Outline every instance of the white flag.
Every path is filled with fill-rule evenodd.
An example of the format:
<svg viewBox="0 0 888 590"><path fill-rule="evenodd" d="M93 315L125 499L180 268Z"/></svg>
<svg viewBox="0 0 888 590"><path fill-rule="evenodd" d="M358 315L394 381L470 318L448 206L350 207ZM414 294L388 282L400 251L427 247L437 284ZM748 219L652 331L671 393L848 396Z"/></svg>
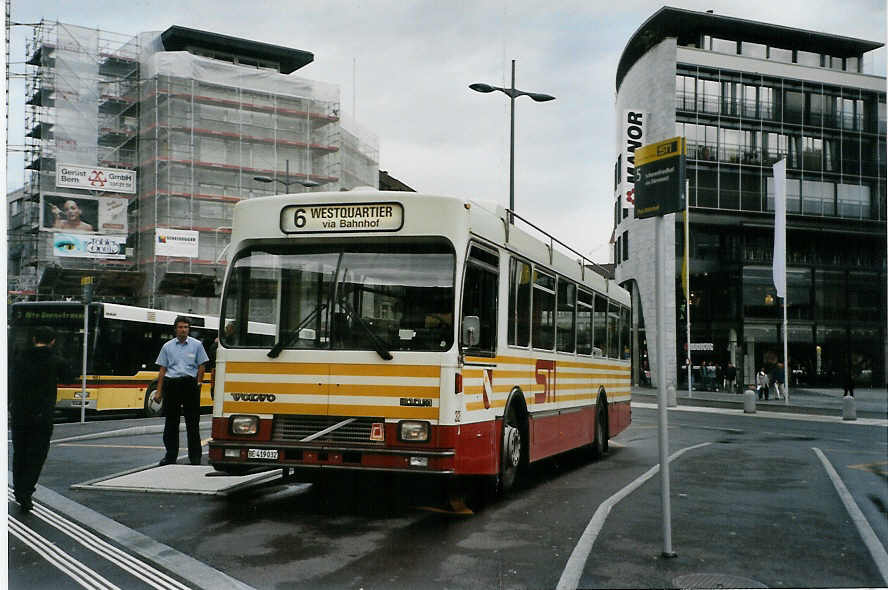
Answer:
<svg viewBox="0 0 888 590"><path fill-rule="evenodd" d="M774 208L775 212L773 262L773 280L778 297L785 298L786 288L786 158L773 165L774 185Z"/></svg>

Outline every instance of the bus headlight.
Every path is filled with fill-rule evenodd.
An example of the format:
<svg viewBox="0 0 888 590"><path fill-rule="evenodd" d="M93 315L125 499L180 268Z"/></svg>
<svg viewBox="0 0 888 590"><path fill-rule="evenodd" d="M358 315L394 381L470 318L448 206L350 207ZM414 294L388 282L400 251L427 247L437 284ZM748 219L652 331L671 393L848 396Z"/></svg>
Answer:
<svg viewBox="0 0 888 590"><path fill-rule="evenodd" d="M398 429L400 441L411 442L427 442L429 439L429 423L422 421L400 421Z"/></svg>
<svg viewBox="0 0 888 590"><path fill-rule="evenodd" d="M230 429L232 434L239 435L249 435L256 434L258 430L258 423L259 421L257 416L243 415L236 415L231 417L230 422Z"/></svg>

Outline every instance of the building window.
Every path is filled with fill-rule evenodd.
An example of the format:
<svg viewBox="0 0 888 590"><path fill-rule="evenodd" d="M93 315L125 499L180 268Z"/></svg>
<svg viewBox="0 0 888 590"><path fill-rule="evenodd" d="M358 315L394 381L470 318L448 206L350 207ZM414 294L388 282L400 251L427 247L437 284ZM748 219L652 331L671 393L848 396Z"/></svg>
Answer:
<svg viewBox="0 0 888 590"><path fill-rule="evenodd" d="M804 96L802 92L786 90L784 94L783 117L783 121L787 123L792 123L801 124L803 120L804 107L805 103Z"/></svg>
<svg viewBox="0 0 888 590"><path fill-rule="evenodd" d="M622 260L624 261L628 260L629 254L629 249L628 230L623 232L622 237Z"/></svg>
<svg viewBox="0 0 888 590"><path fill-rule="evenodd" d="M768 59L779 62L786 63L793 63L793 54L792 50L785 49L773 47L769 47L768 54Z"/></svg>
<svg viewBox="0 0 888 590"><path fill-rule="evenodd" d="M676 75L676 110L694 111L695 107L695 94L696 80L693 76Z"/></svg>
<svg viewBox="0 0 888 590"><path fill-rule="evenodd" d="M856 57L849 57L845 59L845 70L852 72L860 72L859 63L860 65L860 60Z"/></svg>
<svg viewBox="0 0 888 590"><path fill-rule="evenodd" d="M697 79L697 111L713 114L718 114L720 98L720 85L718 81Z"/></svg>
<svg viewBox="0 0 888 590"><path fill-rule="evenodd" d="M614 246L614 263L619 265L621 261L621 237L617 237Z"/></svg>
<svg viewBox="0 0 888 590"><path fill-rule="evenodd" d="M766 45L747 42L743 41L741 44L741 54L748 57L764 59L767 57L767 49Z"/></svg>
<svg viewBox="0 0 888 590"><path fill-rule="evenodd" d="M871 217L871 193L869 185L853 185L841 183L837 187L837 197L838 215L841 217L854 218L858 219L862 218L866 219Z"/></svg>
<svg viewBox="0 0 888 590"><path fill-rule="evenodd" d="M774 89L770 87L760 87L758 90L758 98L759 118L765 120L769 120L774 118L776 112L774 104Z"/></svg>
<svg viewBox="0 0 888 590"><path fill-rule="evenodd" d="M820 67L822 66L822 58L821 54L798 50L796 53L797 56L796 63L807 66Z"/></svg>
<svg viewBox="0 0 888 590"><path fill-rule="evenodd" d="M738 52L738 43L737 41L722 39L714 37L710 37L710 44L708 48L715 52L736 55Z"/></svg>

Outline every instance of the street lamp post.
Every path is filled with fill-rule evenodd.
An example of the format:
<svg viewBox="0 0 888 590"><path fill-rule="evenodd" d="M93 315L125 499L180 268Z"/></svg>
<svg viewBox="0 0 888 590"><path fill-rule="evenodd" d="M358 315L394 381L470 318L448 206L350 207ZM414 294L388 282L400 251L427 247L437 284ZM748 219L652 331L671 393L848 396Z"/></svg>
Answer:
<svg viewBox="0 0 888 590"><path fill-rule="evenodd" d="M515 143L514 138L515 116L515 98L522 96L527 96L537 102L544 102L554 100L555 97L547 94L522 91L515 88L515 66L516 60L511 60L511 88L505 88L493 86L483 83L474 83L469 85L469 88L475 91L483 93L489 93L495 91L500 91L510 97L510 160L509 183L509 223L514 222L511 212L514 211L514 161Z"/></svg>
<svg viewBox="0 0 888 590"><path fill-rule="evenodd" d="M306 188L316 187L321 184L308 178L300 180L290 180L289 169L289 160L285 160L285 181L275 177L263 176L254 176L253 179L258 182L267 183L279 182L285 186L288 192L291 185L297 184Z"/></svg>

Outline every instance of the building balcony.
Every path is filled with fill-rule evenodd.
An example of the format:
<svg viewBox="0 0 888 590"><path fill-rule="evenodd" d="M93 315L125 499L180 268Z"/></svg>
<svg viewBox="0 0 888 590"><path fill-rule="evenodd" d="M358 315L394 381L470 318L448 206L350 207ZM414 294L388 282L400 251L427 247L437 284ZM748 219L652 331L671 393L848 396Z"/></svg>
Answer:
<svg viewBox="0 0 888 590"><path fill-rule="evenodd" d="M99 108L99 112L109 114L119 114L137 104L137 100L134 94L128 95L102 94L100 97Z"/></svg>
<svg viewBox="0 0 888 590"><path fill-rule="evenodd" d="M54 53L55 47L50 44L40 43L34 50L26 62L27 65L38 66L53 66L55 61L54 57L51 56Z"/></svg>
<svg viewBox="0 0 888 590"><path fill-rule="evenodd" d="M284 179L286 175L285 171L279 170L257 168L232 164L184 159L159 156L141 162L140 166L146 169L152 165L163 166L171 164L177 164L209 170L215 170L237 172L252 175L270 176L276 178ZM338 181L339 177L316 174L307 174L290 170L290 181L295 183L301 180L309 180L324 184Z"/></svg>
<svg viewBox="0 0 888 590"><path fill-rule="evenodd" d="M135 126L123 126L121 127L103 127L99 129L98 140L99 145L109 147L121 146L137 138L137 132Z"/></svg>
<svg viewBox="0 0 888 590"><path fill-rule="evenodd" d="M44 122L38 122L30 128L30 130L26 133L26 137L37 139L53 139L53 124Z"/></svg>
<svg viewBox="0 0 888 590"><path fill-rule="evenodd" d="M160 89L145 96L145 100L152 98L156 95L160 98L176 99L189 101L193 100L199 103L230 108L292 116L300 118L307 118L326 123L339 121L340 117L336 115L297 109L291 109L268 105L264 105L228 99L224 99L205 95L194 95L187 93L170 92Z"/></svg>

